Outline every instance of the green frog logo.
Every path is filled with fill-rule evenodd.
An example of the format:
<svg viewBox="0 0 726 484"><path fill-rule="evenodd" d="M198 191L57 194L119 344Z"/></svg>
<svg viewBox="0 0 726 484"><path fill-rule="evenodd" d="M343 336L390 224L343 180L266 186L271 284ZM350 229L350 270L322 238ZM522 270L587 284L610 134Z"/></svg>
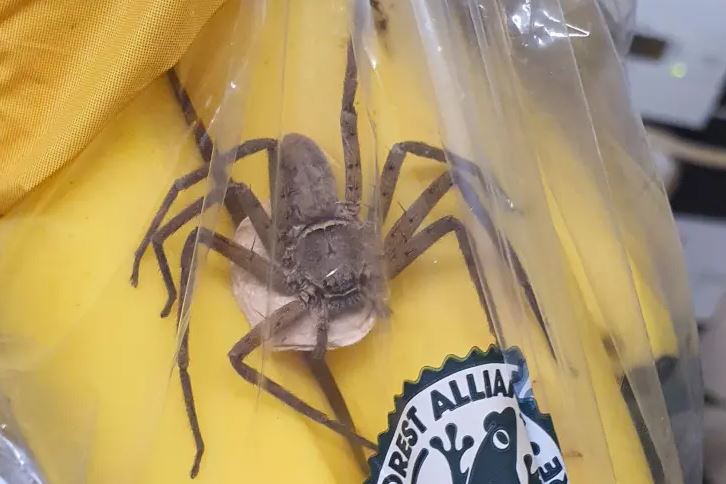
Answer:
<svg viewBox="0 0 726 484"><path fill-rule="evenodd" d="M483 425L486 436L476 452L473 464L470 469L462 471L461 458L468 450L474 446L474 439L468 435L463 438L461 447L456 447L458 429L455 424L448 424L445 429L449 444L446 448L441 438L435 437L430 440L430 445L444 456L448 463L451 474L451 483L456 484L504 484L519 483L517 472L517 435L515 410L510 407L501 412L493 412L485 418ZM536 469L532 470L534 459L528 454L523 457L527 471L527 484L541 484L542 482Z"/></svg>
<svg viewBox="0 0 726 484"><path fill-rule="evenodd" d="M568 478L551 419L538 411L523 357L517 348L502 351L492 345L486 353L476 348L464 359L449 357L440 369L424 369L418 382L405 382L403 394L396 399L396 410L389 415L389 429L379 437L379 453L370 460L371 472L366 484L568 484Z"/></svg>

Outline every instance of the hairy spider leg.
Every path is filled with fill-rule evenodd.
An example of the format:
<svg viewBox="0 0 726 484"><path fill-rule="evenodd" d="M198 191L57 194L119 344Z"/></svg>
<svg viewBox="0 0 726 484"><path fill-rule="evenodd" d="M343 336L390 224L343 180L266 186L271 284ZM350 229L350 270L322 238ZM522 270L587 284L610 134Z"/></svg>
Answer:
<svg viewBox="0 0 726 484"><path fill-rule="evenodd" d="M197 239L209 247L251 273L260 280L265 281L269 278L275 286L284 287L284 276L280 270L265 258L227 238L203 228L194 228L186 239L182 253L182 268L180 294L177 323L180 319L182 307L181 300L184 296L192 269L192 260L195 243ZM191 379L188 371L189 361L189 325L185 330L177 357L177 362L188 419L194 438L196 449L195 456L190 474L193 479L198 474L202 456L204 452L204 443L199 425L193 394Z"/></svg>
<svg viewBox="0 0 726 484"><path fill-rule="evenodd" d="M193 130L197 147L205 165L179 178L175 181L163 200L135 253L131 277L131 284L137 287L141 260L149 244L153 246L168 293L167 301L161 313L161 317L166 317L170 311L176 296L175 289L169 271L169 266L162 246L164 241L184 224L202 211L203 203L198 200L186 208L160 230L164 218L180 192L197 184L209 175L210 163L214 150L214 146L203 122L199 117L186 91L181 84L174 70L169 70L168 75L175 97L178 101L187 122ZM246 141L222 156L229 163L234 163L240 159L266 149L270 160L274 159L277 140L269 138L261 138ZM244 208L244 202L239 197L247 192L236 190L228 190L224 195L224 203L233 219L234 223L238 225L248 214ZM217 201L213 199L213 203L208 203L207 208L213 206Z"/></svg>
<svg viewBox="0 0 726 484"><path fill-rule="evenodd" d="M323 425L350 440L372 450L377 450L376 445L367 439L357 434L346 425L329 417L324 413L309 405L277 383L265 377L258 371L243 362L244 358L260 345L264 335L277 333L293 324L301 315L307 312L305 305L300 300L295 300L277 309L264 321L253 328L234 345L228 354L231 364L241 377L252 384L258 384L269 393L285 404L314 421Z"/></svg>
<svg viewBox="0 0 726 484"><path fill-rule="evenodd" d="M167 77L171 85L175 97L182 110L186 123L192 128L197 146L202 157L205 163L210 163L213 156L214 146L204 123L198 114L190 97L186 90L183 86L175 70L171 68L167 73Z"/></svg>
<svg viewBox="0 0 726 484"><path fill-rule="evenodd" d="M141 259L150 242L154 250L168 295L165 305L161 312L161 317L168 316L177 294L163 245L167 238L174 234L181 227L213 204L209 203L204 208L204 197L201 197L175 216L164 225L159 227L160 221L168 210L169 203L165 203L155 218L141 243L136 251L132 276L132 284L136 285L138 278L138 271ZM259 235L265 248L269 250L270 218L257 198L247 185L235 182L231 184L225 195L233 206L233 219L243 219L248 216ZM174 192L174 198L178 190L176 182L170 193ZM183 177L179 180L192 178L190 177ZM197 170L193 174L197 174Z"/></svg>
<svg viewBox="0 0 726 484"><path fill-rule="evenodd" d="M489 322L491 331L493 322L493 315L490 311L491 298L484 297L488 292L485 281L479 276L471 244L463 224L453 216L446 216L434 222L419 232L415 234L425 218L442 197L449 191L453 184L449 173L445 172L432 182L400 217L394 224L384 239L384 247L387 275L389 279L393 279L411 263L443 236L451 232L455 233L471 279L477 292L480 303L485 312Z"/></svg>
<svg viewBox="0 0 726 484"><path fill-rule="evenodd" d="M138 282L140 262L143 255L151 241L153 235L161 224L166 214L177 196L179 192L194 185L204 179L207 175L209 170L208 166L204 166L175 180L175 181L163 200L161 206L157 211L148 229L141 242L136 250L132 269L131 280L131 284L136 287Z"/></svg>
<svg viewBox="0 0 726 484"><path fill-rule="evenodd" d="M210 164L214 151L214 145L203 121L197 112L188 93L182 84L175 70L171 68L167 75L173 91L188 125L192 128L198 150L205 164ZM268 158L272 160L276 159L276 140L271 138L251 139L226 153L228 163L233 163L243 157L259 150L255 147L261 144L268 150ZM235 226L239 225L246 216L239 208L233 196L226 195L224 202L226 207L233 219ZM272 167L275 163L269 163Z"/></svg>
<svg viewBox="0 0 726 484"><path fill-rule="evenodd" d="M346 181L345 194L346 202L356 207L355 212L356 214L361 201L362 172L361 168L360 149L358 135L358 118L354 103L358 83L357 76L357 69L352 42L348 41L346 66L341 107L340 124L346 174Z"/></svg>
<svg viewBox="0 0 726 484"><path fill-rule="evenodd" d="M411 154L430 159L442 163L446 163L445 152L440 148L434 147L422 142L414 141L407 141L394 144L390 149L382 170L379 182L380 199L379 204L381 220L386 220L401 171L402 166L407 154Z"/></svg>
<svg viewBox="0 0 726 484"><path fill-rule="evenodd" d="M313 375L321 386L326 397L333 410L333 415L350 430L357 433L353 420L344 398L325 359L316 358L309 352L304 352L303 357ZM355 459L363 472L367 472L368 468L367 459L361 446L354 440L348 439L352 451Z"/></svg>
<svg viewBox="0 0 726 484"><path fill-rule="evenodd" d="M484 183L481 171L474 163L455 154L419 141L405 141L394 144L387 157L380 180L380 200L379 204L382 221L387 217L403 163L407 154L411 154L446 164L446 157L449 156L453 164L450 171L467 205L472 208L474 214L493 240L501 256L510 262L522 291L539 326L546 337L551 354L554 356L554 348L546 328L545 320L528 277L519 258L509 242L495 243L499 239L491 219L468 182L461 175L467 173L476 177L480 182ZM401 237L396 223L386 239ZM480 283L475 283L481 299L482 295L479 288L486 288L486 281L477 277ZM489 317L494 315L488 313L494 309L483 306ZM496 191L504 193L500 188L495 187ZM495 320L490 318L490 325ZM406 236L412 236L413 231Z"/></svg>

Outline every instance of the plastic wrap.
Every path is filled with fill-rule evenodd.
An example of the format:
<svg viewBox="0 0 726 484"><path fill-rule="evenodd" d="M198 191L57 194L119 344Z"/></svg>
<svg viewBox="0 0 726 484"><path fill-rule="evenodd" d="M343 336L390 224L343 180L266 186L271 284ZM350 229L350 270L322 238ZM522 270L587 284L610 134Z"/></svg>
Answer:
<svg viewBox="0 0 726 484"><path fill-rule="evenodd" d="M317 2L237 0L221 6L174 69L145 89L72 163L0 220L0 273L8 282L0 297L2 331L12 343L1 361L6 394L21 406L15 412L25 443L49 482L228 483L236 482L503 483L699 483L701 393L695 334L679 247L664 192L658 184L639 122L629 107L616 48L603 12L615 12L617 32L627 32L624 12L591 0L445 1L328 0Z"/></svg>
<svg viewBox="0 0 726 484"><path fill-rule="evenodd" d="M45 481L43 474L23 439L22 435L7 406L7 402L3 405L2 418L3 423L0 426L0 474L6 482L20 484L43 484Z"/></svg>
<svg viewBox="0 0 726 484"><path fill-rule="evenodd" d="M62 351L57 351L52 356L28 361L4 359L0 375L0 459L0 476L7 484L46 484L50 482L67 483L83 482L95 429L97 394L86 385L72 378L65 382L58 372L68 369L69 364L62 359L70 357ZM31 346L16 344L15 350L21 349L34 357ZM14 350L8 354L18 354Z"/></svg>
<svg viewBox="0 0 726 484"><path fill-rule="evenodd" d="M619 54L623 56L627 54L631 45L634 33L637 8L637 0L599 0L597 3L604 17L605 23L613 39L616 48ZM582 2L587 5L589 2Z"/></svg>
<svg viewBox="0 0 726 484"><path fill-rule="evenodd" d="M678 247L666 200L648 155L642 126L627 102L622 74L596 5L578 1L577 10L556 2L450 2L443 4L417 4L421 31L429 42L428 61L437 84L440 110L453 116L446 125L457 123L451 142L482 156L481 166L505 166L509 176L515 175L514 187L504 185L517 207L527 207L518 214L504 213L501 227L526 221L527 227L519 251L541 253L544 236L532 237L534 206L549 206L548 216L571 272L581 289L587 318L605 331L600 337L622 377L621 389L656 482L680 482L677 447L689 482L700 482L700 423L702 403L694 326L685 288L683 263L672 251ZM614 406L603 407L601 399L598 404L616 480L636 478L622 465L630 459L620 455L610 433L618 420L608 421ZM590 392L600 398L607 392L596 379ZM455 104L452 97L463 92L472 98ZM486 133L495 133L501 128L497 140L486 143ZM527 186L520 201L514 194L517 186ZM550 340L559 341L557 326L552 325ZM678 445L665 422L669 420L669 410ZM587 360L593 371L594 353L587 352ZM530 272L553 277L555 270ZM529 185L525 174L539 174ZM554 284L533 282L535 288ZM541 185L541 199L537 201L537 185ZM469 36L456 36L469 27ZM579 346L588 348L587 335ZM562 331L574 337L573 327ZM617 289L610 284L622 277ZM677 271L676 277L661 271ZM516 139L503 145L501 139Z"/></svg>

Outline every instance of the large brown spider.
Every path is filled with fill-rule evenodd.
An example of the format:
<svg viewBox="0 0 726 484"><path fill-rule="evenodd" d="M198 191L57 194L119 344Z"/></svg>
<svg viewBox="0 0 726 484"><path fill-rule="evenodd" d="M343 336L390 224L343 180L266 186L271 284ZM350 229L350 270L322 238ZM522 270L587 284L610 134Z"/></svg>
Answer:
<svg viewBox="0 0 726 484"><path fill-rule="evenodd" d="M265 138L246 141L223 156L226 164L267 149L270 169L272 219L248 185L233 181L222 199L237 227L248 216L271 261L223 236L202 227L194 228L186 240L181 258L182 269L180 299L185 293L195 241L205 244L262 281L270 281L276 291L297 297L272 313L240 339L228 353L231 364L243 379L262 388L297 411L349 439L358 461L366 465L361 446L375 450L375 444L356 433L348 410L323 357L328 345L328 329L340 314L367 306L380 310L378 289L384 278L392 279L443 236L451 232L456 235L470 275L485 310L484 287L477 273L470 243L462 223L453 216L445 216L419 231L420 225L435 205L452 186L452 178L448 170L432 182L395 223L383 240L382 251L376 251L377 243L371 222L359 218L362 178L356 113L354 99L357 88L357 71L352 46L349 42L340 121L345 167L345 201L337 200L335 180L328 161L314 141L300 134L287 134L281 141ZM244 362L245 357L261 344L264 336L277 334L292 326L306 312L317 320L317 339L312 352L301 352L316 376L336 416L335 420L309 405ZM172 70L169 77L188 122L194 126L197 145L206 165L176 180L159 209L135 254L131 282L137 286L140 261L149 244L153 246L168 293L168 299L161 313L163 318L169 314L177 293L163 248L166 239L202 211L204 198L200 198L163 225L162 221L178 193L209 176L213 145L189 98ZM377 215L384 221L388 213L403 161L408 153L445 163L445 151L417 141L396 143L390 150L378 182L379 205ZM177 360L186 407L197 450L191 473L193 478L198 472L204 446L197 419L188 367L188 329L183 337ZM383 263L378 263L377 253L382 253Z"/></svg>

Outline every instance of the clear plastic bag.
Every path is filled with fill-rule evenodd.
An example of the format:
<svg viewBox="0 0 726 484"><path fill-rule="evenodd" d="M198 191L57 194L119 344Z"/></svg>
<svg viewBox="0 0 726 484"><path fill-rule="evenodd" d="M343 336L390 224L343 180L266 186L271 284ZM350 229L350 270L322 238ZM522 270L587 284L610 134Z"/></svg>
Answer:
<svg viewBox="0 0 726 484"><path fill-rule="evenodd" d="M621 70L596 5L585 2L525 2L454 2L420 5L419 26L429 41L429 67L438 79L440 110L457 117L456 137L482 157L482 166L505 166L516 185L503 187L523 213L503 213L503 221L524 216L528 241L522 241L522 251L535 240L534 253L541 253L545 236L532 237L534 206L549 206L549 219L557 232L556 242L584 294L586 317L605 332L600 336L623 377L621 388L656 482L680 482L678 446L687 482L700 482L701 451L700 424L702 403L696 338L682 263L666 198L652 166L641 124L628 104ZM604 408L601 400L597 403L608 443L615 480L634 479L624 454L619 455L609 433L621 419L610 420L613 403ZM522 193L520 200L515 190L534 172L540 175ZM473 99L453 104L451 95L463 92ZM606 391L593 380L591 393L602 399ZM498 128L502 130L487 145L481 141ZM604 275L623 278L617 289ZM558 279L554 270L530 272ZM663 422L671 419L678 440ZM556 325L551 327L553 341L560 341ZM594 372L594 354L588 351L587 360ZM552 284L534 282L535 291ZM468 36L456 36L469 26ZM572 338L573 329L562 329ZM539 201L537 185L543 187ZM589 348L585 338L579 346Z"/></svg>
<svg viewBox="0 0 726 484"><path fill-rule="evenodd" d="M0 426L0 474L6 482L21 484L42 484L44 480L43 474L23 439L22 435L8 408L3 408L1 413L3 422ZM7 407L7 402L4 403L3 407Z"/></svg>
<svg viewBox="0 0 726 484"><path fill-rule="evenodd" d="M696 483L700 478L700 390L696 339L681 257L666 198L653 169L640 123L628 104L616 49L601 6L593 0L441 1L330 0L315 2L238 0L221 7L177 66L133 102L73 164L1 222L0 233L20 261L31 230L43 256L60 261L49 277L21 276L2 297L4 330L44 354L52 351L76 365L72 380L90 383L91 392L73 392L96 426L78 482L278 482L463 483L495 478L499 482ZM13 303L38 280L43 294L57 294L54 313ZM37 454L50 482L64 482L52 468L53 458ZM31 425L25 433L31 448L43 432ZM7 276L17 261L0 257L0 273ZM52 415L50 421L69 432L72 424ZM21 351L4 366L11 368L27 354ZM67 393L49 386L48 395L58 399ZM77 287L62 291L70 276Z"/></svg>
<svg viewBox="0 0 726 484"><path fill-rule="evenodd" d="M606 25L613 39L616 48L619 54L623 56L627 54L630 48L634 33L637 8L637 0L599 0L597 3L604 17ZM587 5L589 2L582 2Z"/></svg>

